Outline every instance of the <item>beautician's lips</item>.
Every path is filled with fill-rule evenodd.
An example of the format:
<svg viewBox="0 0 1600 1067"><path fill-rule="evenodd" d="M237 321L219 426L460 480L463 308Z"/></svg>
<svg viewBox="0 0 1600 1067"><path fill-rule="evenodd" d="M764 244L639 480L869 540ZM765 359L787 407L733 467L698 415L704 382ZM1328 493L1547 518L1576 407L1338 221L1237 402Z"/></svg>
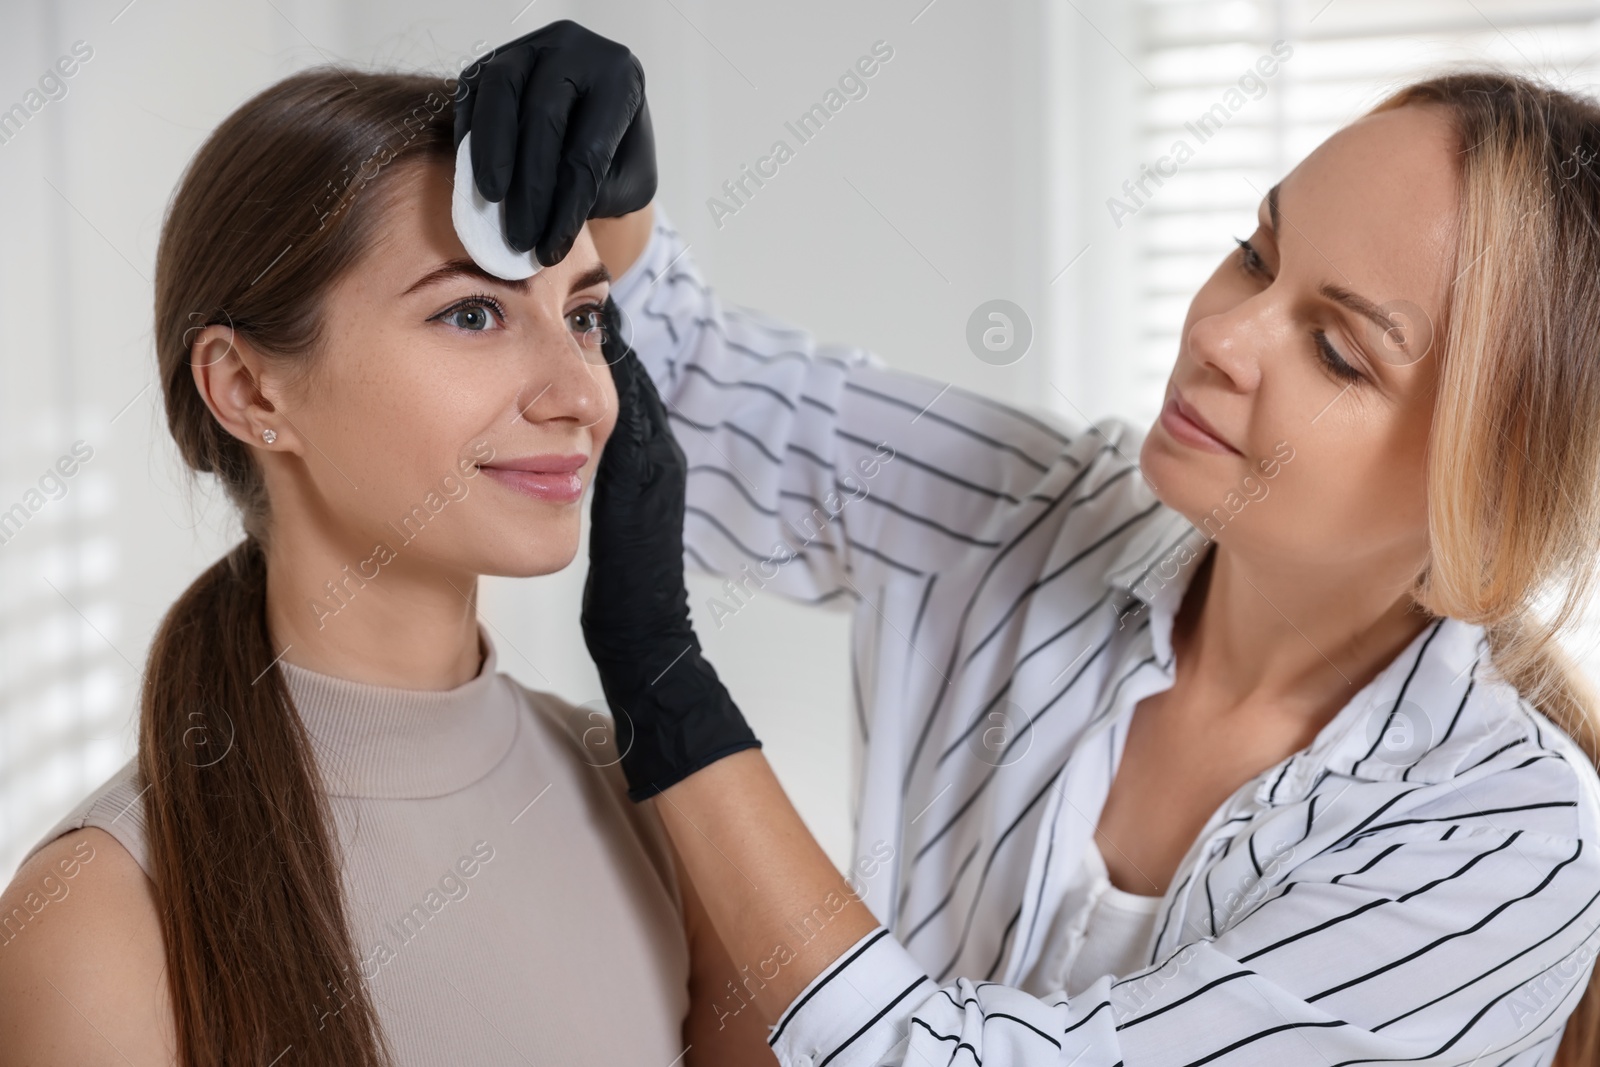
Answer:
<svg viewBox="0 0 1600 1067"><path fill-rule="evenodd" d="M1188 444L1212 451L1243 455L1223 438L1175 391L1163 409L1161 419L1169 433Z"/></svg>
<svg viewBox="0 0 1600 1067"><path fill-rule="evenodd" d="M480 469L502 485L531 497L555 503L572 503L582 498L584 486L580 471L590 458L583 454L547 454L498 460L493 465L481 465Z"/></svg>

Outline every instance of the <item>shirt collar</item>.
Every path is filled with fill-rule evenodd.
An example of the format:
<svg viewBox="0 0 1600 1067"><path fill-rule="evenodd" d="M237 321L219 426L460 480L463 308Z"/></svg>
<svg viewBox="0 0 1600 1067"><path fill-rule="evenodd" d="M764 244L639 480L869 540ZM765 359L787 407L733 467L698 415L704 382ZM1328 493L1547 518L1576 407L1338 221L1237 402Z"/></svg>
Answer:
<svg viewBox="0 0 1600 1067"><path fill-rule="evenodd" d="M1309 747L1296 754L1280 772L1268 775L1258 791L1258 800L1280 803L1304 796L1327 773L1372 782L1438 783L1454 776L1470 757L1476 759L1484 753L1486 739L1508 730L1520 732L1524 727L1516 713L1522 699L1513 687L1489 670L1488 647L1483 626L1452 618L1436 617L1326 724Z"/></svg>

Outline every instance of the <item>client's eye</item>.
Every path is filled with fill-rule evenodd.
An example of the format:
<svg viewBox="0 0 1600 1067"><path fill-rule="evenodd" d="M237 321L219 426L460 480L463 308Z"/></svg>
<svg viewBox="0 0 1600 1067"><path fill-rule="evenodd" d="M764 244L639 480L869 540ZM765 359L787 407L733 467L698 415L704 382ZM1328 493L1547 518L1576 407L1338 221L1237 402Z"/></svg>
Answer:
<svg viewBox="0 0 1600 1067"><path fill-rule="evenodd" d="M606 333L603 304L591 303L582 306L568 314L569 326L581 339L584 344L598 347L606 342Z"/></svg>
<svg viewBox="0 0 1600 1067"><path fill-rule="evenodd" d="M1239 247L1241 254L1241 268L1245 273L1263 277L1267 275L1265 264L1258 252L1250 241L1235 237L1234 239Z"/></svg>
<svg viewBox="0 0 1600 1067"><path fill-rule="evenodd" d="M462 300L435 316L429 321L440 320L466 332L485 332L493 326L496 319L504 321L504 310L496 299L486 294L476 294Z"/></svg>

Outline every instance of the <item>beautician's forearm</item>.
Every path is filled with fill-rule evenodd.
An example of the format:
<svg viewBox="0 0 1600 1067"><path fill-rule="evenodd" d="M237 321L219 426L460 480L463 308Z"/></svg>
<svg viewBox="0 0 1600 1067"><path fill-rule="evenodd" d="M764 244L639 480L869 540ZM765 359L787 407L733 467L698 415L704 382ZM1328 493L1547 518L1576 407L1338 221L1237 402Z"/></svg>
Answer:
<svg viewBox="0 0 1600 1067"><path fill-rule="evenodd" d="M649 241L654 219L653 204L648 204L644 208L624 216L612 218L595 218L588 220L587 225L598 254L615 281L641 256Z"/></svg>
<svg viewBox="0 0 1600 1067"><path fill-rule="evenodd" d="M759 749L748 749L719 760L664 791L653 800L712 921L737 968L747 968L765 984L752 1006L769 1025L835 959L879 924L871 912L853 893L801 820Z"/></svg>

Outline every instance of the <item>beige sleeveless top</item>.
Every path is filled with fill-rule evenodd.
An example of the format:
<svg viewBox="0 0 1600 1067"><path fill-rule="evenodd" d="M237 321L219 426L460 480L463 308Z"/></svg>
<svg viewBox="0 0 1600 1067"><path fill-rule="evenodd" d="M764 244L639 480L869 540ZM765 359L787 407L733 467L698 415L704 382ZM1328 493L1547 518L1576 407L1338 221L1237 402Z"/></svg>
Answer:
<svg viewBox="0 0 1600 1067"><path fill-rule="evenodd" d="M628 802L621 773L588 713L497 673L495 648L480 626L485 658L478 677L451 691L420 691L364 685L282 663L288 687L312 739L344 858L342 882L357 953L382 1026L400 1066L523 1063L668 1065L682 1054L681 1026L688 1009L688 958L674 868L663 829L651 809ZM144 815L135 765L132 761L52 828L32 851L69 830L93 826L112 834L149 874Z"/></svg>

